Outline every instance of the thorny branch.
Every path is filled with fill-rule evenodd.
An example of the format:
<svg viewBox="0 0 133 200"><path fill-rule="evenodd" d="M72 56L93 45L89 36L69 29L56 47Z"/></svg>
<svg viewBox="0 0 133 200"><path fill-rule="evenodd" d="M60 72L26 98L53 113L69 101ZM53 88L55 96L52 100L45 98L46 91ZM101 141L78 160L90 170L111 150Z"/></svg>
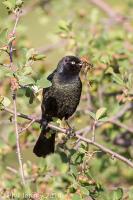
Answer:
<svg viewBox="0 0 133 200"><path fill-rule="evenodd" d="M75 132L75 137L79 139L80 140L84 141L98 148L104 152L110 155L111 155L112 158L118 158L116 159L120 160L125 163L132 168L133 168L133 162L117 153L111 150L96 142L91 140L91 139L86 138L81 135L83 132L88 130L89 131L91 130L89 125L88 127L86 127L82 129ZM39 118L37 118L30 116L20 113L16 113L18 117L24 118L31 121L35 120L34 121L34 122L41 123L41 119ZM50 124L49 122L48 127L54 130L62 132L66 134L67 134L67 129L58 127L54 125L51 122ZM121 109L121 113L122 114L118 116L120 117L128 110L133 107L132 106L131 104L127 104L127 105L122 108L124 109ZM12 114L14 114L14 111L11 110L7 108L4 108L4 110ZM124 110L125 112L122 112Z"/></svg>

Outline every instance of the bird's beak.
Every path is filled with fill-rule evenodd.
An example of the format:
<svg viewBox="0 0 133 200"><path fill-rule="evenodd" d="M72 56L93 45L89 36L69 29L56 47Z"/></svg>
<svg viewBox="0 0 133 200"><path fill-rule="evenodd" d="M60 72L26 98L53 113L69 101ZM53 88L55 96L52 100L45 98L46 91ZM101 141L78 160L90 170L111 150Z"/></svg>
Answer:
<svg viewBox="0 0 133 200"><path fill-rule="evenodd" d="M81 68L83 65L82 60L79 64L78 62L78 66Z"/></svg>

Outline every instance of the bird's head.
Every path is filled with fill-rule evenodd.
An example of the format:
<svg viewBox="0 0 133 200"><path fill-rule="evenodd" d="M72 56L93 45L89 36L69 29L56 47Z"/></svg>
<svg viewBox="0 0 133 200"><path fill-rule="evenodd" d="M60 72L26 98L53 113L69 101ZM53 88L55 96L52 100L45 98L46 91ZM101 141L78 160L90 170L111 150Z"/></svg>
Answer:
<svg viewBox="0 0 133 200"><path fill-rule="evenodd" d="M74 75L78 75L81 69L83 64L82 62L78 57L74 56L66 56L64 57L59 61L58 66L59 73L67 74L70 75L68 74Z"/></svg>

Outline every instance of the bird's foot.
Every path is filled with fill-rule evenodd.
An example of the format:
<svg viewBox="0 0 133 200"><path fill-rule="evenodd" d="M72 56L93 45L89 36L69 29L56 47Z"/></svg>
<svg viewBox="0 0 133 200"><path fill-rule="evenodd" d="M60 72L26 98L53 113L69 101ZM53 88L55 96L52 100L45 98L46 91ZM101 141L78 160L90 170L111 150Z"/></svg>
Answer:
<svg viewBox="0 0 133 200"><path fill-rule="evenodd" d="M66 128L67 138L71 138L75 136L75 132L73 128L69 127L67 130Z"/></svg>
<svg viewBox="0 0 133 200"><path fill-rule="evenodd" d="M41 118L40 127L44 127L42 126L47 127L48 123L47 120L42 119Z"/></svg>

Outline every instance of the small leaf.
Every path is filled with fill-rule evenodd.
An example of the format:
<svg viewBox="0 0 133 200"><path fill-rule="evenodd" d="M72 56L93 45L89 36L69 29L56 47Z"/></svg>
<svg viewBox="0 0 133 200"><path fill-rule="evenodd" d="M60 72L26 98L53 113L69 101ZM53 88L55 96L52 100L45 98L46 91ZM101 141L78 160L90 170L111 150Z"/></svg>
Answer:
<svg viewBox="0 0 133 200"><path fill-rule="evenodd" d="M46 58L46 56L42 54L38 54L40 55L35 55L33 58L33 60L36 60L34 61L39 60L44 60L42 59Z"/></svg>
<svg viewBox="0 0 133 200"><path fill-rule="evenodd" d="M109 56L105 55L101 57L100 60L102 63L107 64L111 61L110 60Z"/></svg>
<svg viewBox="0 0 133 200"><path fill-rule="evenodd" d="M5 0L3 3L6 7L8 9L11 11L15 6L16 0L9 0L11 1Z"/></svg>
<svg viewBox="0 0 133 200"><path fill-rule="evenodd" d="M39 81L38 79L36 83L37 87L42 88L50 87L52 84L49 80L48 81L45 75L44 77L42 77Z"/></svg>
<svg viewBox="0 0 133 200"><path fill-rule="evenodd" d="M113 78L112 76L113 80L114 81L120 85L124 85L124 83L121 77L119 77L121 76L114 73L113 74Z"/></svg>
<svg viewBox="0 0 133 200"><path fill-rule="evenodd" d="M34 48L32 48L28 50L26 54L26 59L28 60L32 59L35 54L36 56L36 52Z"/></svg>
<svg viewBox="0 0 133 200"><path fill-rule="evenodd" d="M108 69L104 72L107 74L114 74L113 68L111 67L107 68Z"/></svg>
<svg viewBox="0 0 133 200"><path fill-rule="evenodd" d="M13 74L13 73L10 68L3 66L1 66L0 69L0 73L2 73L6 76L12 76Z"/></svg>
<svg viewBox="0 0 133 200"><path fill-rule="evenodd" d="M76 177L78 175L78 171L76 166L74 165L70 165L70 169L71 173L75 175Z"/></svg>
<svg viewBox="0 0 133 200"><path fill-rule="evenodd" d="M63 20L60 20L59 23L59 25L58 25L60 29L64 31L68 31L69 29L69 23Z"/></svg>
<svg viewBox="0 0 133 200"><path fill-rule="evenodd" d="M96 113L96 120L99 120L105 113L107 109L105 107L101 107L103 108L98 109Z"/></svg>
<svg viewBox="0 0 133 200"><path fill-rule="evenodd" d="M16 6L21 7L24 2L23 0L16 0Z"/></svg>
<svg viewBox="0 0 133 200"><path fill-rule="evenodd" d="M68 171L68 165L66 163L62 163L58 168L61 173L64 174Z"/></svg>
<svg viewBox="0 0 133 200"><path fill-rule="evenodd" d="M6 97L1 96L0 99L0 105L1 103L4 107L8 107L10 105L11 101Z"/></svg>
<svg viewBox="0 0 133 200"><path fill-rule="evenodd" d="M34 79L30 78L32 77L22 76L18 76L19 82L19 84L23 86L28 85L34 84L35 83Z"/></svg>
<svg viewBox="0 0 133 200"><path fill-rule="evenodd" d="M108 120L108 118L107 117L103 117L98 120L100 122L107 122Z"/></svg>
<svg viewBox="0 0 133 200"><path fill-rule="evenodd" d="M80 190L83 195L89 195L89 190L88 189L84 187L80 187Z"/></svg>
<svg viewBox="0 0 133 200"><path fill-rule="evenodd" d="M54 168L60 169L60 167L62 164L62 163L61 159L59 155L55 153L56 154L52 154L46 157L46 162L48 167L52 169L53 168Z"/></svg>
<svg viewBox="0 0 133 200"><path fill-rule="evenodd" d="M123 189L121 188L117 188L117 189L113 191L113 200L122 200L123 194Z"/></svg>
<svg viewBox="0 0 133 200"><path fill-rule="evenodd" d="M24 76L30 74L32 72L32 68L30 67L27 67L23 68L23 74Z"/></svg>
<svg viewBox="0 0 133 200"><path fill-rule="evenodd" d="M94 113L90 111L88 111L89 115L94 119L96 119L96 117L95 113Z"/></svg>

